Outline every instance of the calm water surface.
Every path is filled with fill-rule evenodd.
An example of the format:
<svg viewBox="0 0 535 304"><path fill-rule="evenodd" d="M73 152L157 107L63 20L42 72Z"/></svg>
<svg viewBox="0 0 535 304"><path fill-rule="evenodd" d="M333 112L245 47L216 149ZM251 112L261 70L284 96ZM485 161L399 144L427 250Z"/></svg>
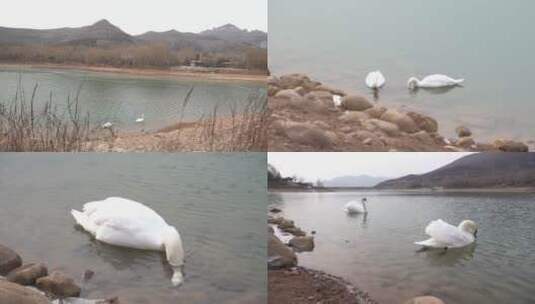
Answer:
<svg viewBox="0 0 535 304"><path fill-rule="evenodd" d="M526 304L535 302L535 234L532 217L535 213L535 194L480 193L462 194L412 194L391 192L341 193L271 193L269 197L270 203L281 207L283 216L294 220L296 224L307 231L316 230L316 249L311 253L299 254L299 264L326 271L344 277L364 290L381 303L398 303L415 296L429 294L442 298L446 303L491 303L495 304L512 303ZM423 229L430 221L439 218L456 225L464 219L472 219L479 224L478 238L475 245L462 249L451 249L445 254L441 251L416 252L419 248L412 242L427 239ZM343 210L344 204L353 199L359 199L364 196L368 198L369 215L347 216Z"/></svg>
<svg viewBox="0 0 535 304"><path fill-rule="evenodd" d="M121 130L135 131L156 129L169 125L178 121L182 112L182 102L191 87L196 87L182 116L186 120L198 119L201 115L211 113L216 105L221 114L228 114L231 106L239 108L247 103L249 96L258 96L265 99L265 86L254 82L244 82L148 77L70 70L37 69L29 68L0 68L0 101L4 102L13 100L20 79L28 101L35 84L39 85L36 100L37 104L43 104L50 99L52 93L54 103L60 106L65 105L68 96L74 97L80 88L79 100L83 112L90 112L92 123L99 125L109 121L113 123ZM135 120L142 115L146 116L144 124L136 124Z"/></svg>
<svg viewBox="0 0 535 304"><path fill-rule="evenodd" d="M94 277L82 286L82 296L92 298L118 296L126 303L262 303L266 300L265 228L258 224L265 221L266 192L265 167L265 154L208 154L204 153L156 154L6 154L0 155L0 242L16 250L26 262L45 262L51 270L60 269L79 281L86 268L95 271ZM121 196L145 203L180 231L185 250L185 283L179 288L172 287L170 280L171 273L166 265L164 256L157 252L135 250L107 245L97 242L75 226L69 211L73 208L80 209L85 202L102 199L110 196Z"/></svg>
<svg viewBox="0 0 535 304"><path fill-rule="evenodd" d="M366 73L379 68L387 78L387 85L381 92L379 102L406 106L430 114L439 121L441 133L451 136L455 127L461 124L471 127L478 139L493 139L500 136L505 136L523 139L534 139L535 121L532 116L535 111L533 97L535 38L532 33L533 23L532 13L535 8L535 1L519 0L511 2L475 0L464 2L455 1L337 0L327 2L319 0L269 0L269 58L270 70L276 74L291 72L304 72L322 81L342 88L350 92L366 92L371 95L364 83ZM410 76L421 76L442 73L453 77L466 79L465 87L444 91L430 91L420 90L415 94L410 94L405 86Z"/></svg>

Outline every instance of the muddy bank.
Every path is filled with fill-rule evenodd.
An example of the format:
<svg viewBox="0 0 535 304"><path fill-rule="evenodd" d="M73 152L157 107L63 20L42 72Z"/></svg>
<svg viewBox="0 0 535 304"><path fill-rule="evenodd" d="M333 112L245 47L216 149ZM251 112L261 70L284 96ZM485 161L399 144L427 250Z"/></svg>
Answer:
<svg viewBox="0 0 535 304"><path fill-rule="evenodd" d="M309 235L290 220L277 215L282 211L275 207L271 207L268 222L268 230L269 234L268 243L268 304L300 304L304 303L357 304L377 303L365 293L343 279L326 273L298 266L298 259L297 252L309 252L315 249L314 239L315 231L311 231Z"/></svg>
<svg viewBox="0 0 535 304"><path fill-rule="evenodd" d="M58 64L36 63L20 64L4 63L0 63L0 68L19 69L29 69L34 68L68 70L75 70L84 71L127 75L145 77L154 77L183 78L227 81L241 81L264 83L266 82L267 76L265 71L253 71L242 69L219 69L185 68L163 69L145 68L147 69L135 68L121 68L109 66L93 66L78 64Z"/></svg>
<svg viewBox="0 0 535 304"><path fill-rule="evenodd" d="M269 270L268 275L268 303L273 304L279 304L290 303L294 304L315 303L328 303L333 304L337 303L352 304L361 304L366 303L375 304L376 302L369 298L367 294L358 290L352 285L340 278L322 272L300 267L296 267L290 270Z"/></svg>
<svg viewBox="0 0 535 304"><path fill-rule="evenodd" d="M325 85L302 74L290 74L278 77L270 75L268 82L269 108L272 114L269 125L269 151L456 151L489 151L528 152L528 147L525 143L504 139L497 139L491 143L478 141L475 134L464 126L458 126L455 131L457 138L447 138L441 135L438 121L422 113L390 107L370 101L366 96L355 94L350 96L341 90Z"/></svg>
<svg viewBox="0 0 535 304"><path fill-rule="evenodd" d="M177 123L153 132L125 132L105 130L101 130L82 146L82 151L107 152L207 152L216 151L227 152L238 151L243 152L266 151L267 147L266 129L267 113L254 114L247 113L236 117L224 117L202 121Z"/></svg>

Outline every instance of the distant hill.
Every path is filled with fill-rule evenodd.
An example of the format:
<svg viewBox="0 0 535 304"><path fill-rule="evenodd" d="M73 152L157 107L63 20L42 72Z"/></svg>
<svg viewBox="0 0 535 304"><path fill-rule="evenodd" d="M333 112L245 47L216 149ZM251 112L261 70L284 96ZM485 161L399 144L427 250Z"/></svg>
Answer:
<svg viewBox="0 0 535 304"><path fill-rule="evenodd" d="M323 185L326 187L373 187L382 182L389 179L385 177L377 177L366 175L359 175L357 176L342 176L333 178L329 180L323 181Z"/></svg>
<svg viewBox="0 0 535 304"><path fill-rule="evenodd" d="M395 179L385 181L377 185L376 188L383 189L409 189L438 187L451 188L473 188L504 187L535 187L535 153L480 153L466 156L447 165L425 174L419 175L410 175Z"/></svg>
<svg viewBox="0 0 535 304"><path fill-rule="evenodd" d="M0 44L20 45L29 44L49 44L53 45L70 44L79 44L96 46L114 43L118 44L126 43L131 44L136 40L131 36L112 24L106 20L101 20L91 25L77 28L39 29L25 29L0 27Z"/></svg>
<svg viewBox="0 0 535 304"><path fill-rule="evenodd" d="M189 47L196 51L211 52L227 51L248 46L262 48L267 48L267 33L259 31L253 31L243 30L233 25L229 24L199 33L185 33L174 30L163 32L155 32L151 31L141 35L135 36L129 35L116 26L106 20L100 20L94 24L87 26L75 28L41 29L29 29L0 27L0 44L9 45L26 45L31 44L60 45L65 44L99 46L113 44L141 44L149 42L166 42L174 49Z"/></svg>

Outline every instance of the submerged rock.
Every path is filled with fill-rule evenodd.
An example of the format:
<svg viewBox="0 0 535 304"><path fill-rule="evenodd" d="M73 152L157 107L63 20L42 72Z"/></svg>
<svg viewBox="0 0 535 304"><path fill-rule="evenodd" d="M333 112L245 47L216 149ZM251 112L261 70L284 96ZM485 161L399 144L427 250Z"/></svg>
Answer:
<svg viewBox="0 0 535 304"><path fill-rule="evenodd" d="M117 297L106 299L85 299L81 298L69 297L70 298L59 299L52 301L52 304L119 304L119 300Z"/></svg>
<svg viewBox="0 0 535 304"><path fill-rule="evenodd" d="M287 246L274 235L270 235L268 241L268 269L276 269L289 268L293 267L297 265L297 257L293 250Z"/></svg>
<svg viewBox="0 0 535 304"><path fill-rule="evenodd" d="M81 290L79 286L75 284L73 279L68 277L62 273L58 271L54 271L51 275L37 279L36 284L37 287L48 294L53 295L57 297L79 297Z"/></svg>
<svg viewBox="0 0 535 304"><path fill-rule="evenodd" d="M45 296L38 292L32 289L4 280L0 280L0 303L4 304L48 304L49 302Z"/></svg>
<svg viewBox="0 0 535 304"><path fill-rule="evenodd" d="M5 275L14 269L20 267L22 264L22 260L20 256L14 251L7 247L2 245L0 245L0 275Z"/></svg>
<svg viewBox="0 0 535 304"><path fill-rule="evenodd" d="M306 236L302 237L296 237L292 238L289 242L289 245L293 248L298 252L308 251L312 251L314 248L314 238L311 236Z"/></svg>
<svg viewBox="0 0 535 304"><path fill-rule="evenodd" d="M6 278L10 281L22 285L34 285L37 279L46 276L48 272L47 268L44 264L40 263L29 263L31 264L26 264L20 267L15 269L8 274Z"/></svg>

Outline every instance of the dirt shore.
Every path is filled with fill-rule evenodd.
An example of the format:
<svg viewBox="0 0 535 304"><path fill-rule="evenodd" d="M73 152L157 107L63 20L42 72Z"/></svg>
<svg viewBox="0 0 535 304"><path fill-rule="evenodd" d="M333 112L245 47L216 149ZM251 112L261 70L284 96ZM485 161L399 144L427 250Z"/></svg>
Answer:
<svg viewBox="0 0 535 304"><path fill-rule="evenodd" d="M267 76L259 71L252 71L235 69L207 70L203 72L201 69L194 70L160 69L146 68L148 69L132 68L122 68L106 66L92 66L77 64L60 64L38 63L19 64L17 63L0 63L0 68L22 68L20 69L39 68L73 70L96 72L105 73L130 75L144 77L159 77L195 79L200 79L226 81L252 82L263 83L267 82Z"/></svg>
<svg viewBox="0 0 535 304"><path fill-rule="evenodd" d="M352 95L314 80L303 74L290 74L278 77L270 76L268 81L269 108L272 113L269 130L269 151L418 151L422 152L441 151L459 152L464 151L487 151L526 152L530 149L526 144L506 139L497 139L492 143L478 142L470 130L463 126L456 127L457 138L447 138L440 134L439 122L426 114L390 107L370 101L366 96L356 94Z"/></svg>
<svg viewBox="0 0 535 304"><path fill-rule="evenodd" d="M306 304L310 303L335 304L373 304L378 303L373 300L365 293L358 290L341 278L330 275L323 272L300 267L289 270L270 270L268 273L268 303L273 304Z"/></svg>

